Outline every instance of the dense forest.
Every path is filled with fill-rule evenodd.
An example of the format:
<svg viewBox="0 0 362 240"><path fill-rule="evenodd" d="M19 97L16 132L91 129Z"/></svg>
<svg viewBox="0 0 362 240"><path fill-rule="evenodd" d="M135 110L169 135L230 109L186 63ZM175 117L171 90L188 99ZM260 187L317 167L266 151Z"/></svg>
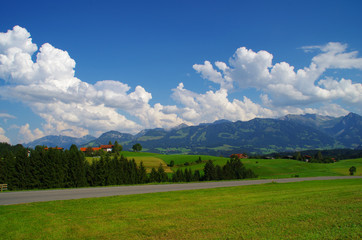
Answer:
<svg viewBox="0 0 362 240"><path fill-rule="evenodd" d="M214 165L212 161L209 161L205 164L203 176L197 170L193 172L191 169L179 170L169 176L164 170L161 164L156 170L154 167L148 175L142 161L138 166L133 159L129 160L116 154L106 154L95 160L90 163L85 159L85 155L74 144L67 150L37 146L34 150L25 148L20 145L12 146L2 143L0 146L0 183L7 183L9 190L60 188L66 188L131 184L137 184L153 182L182 182L199 181L252 178L257 176L250 170L246 169L240 160L235 158L231 159L223 166Z"/></svg>

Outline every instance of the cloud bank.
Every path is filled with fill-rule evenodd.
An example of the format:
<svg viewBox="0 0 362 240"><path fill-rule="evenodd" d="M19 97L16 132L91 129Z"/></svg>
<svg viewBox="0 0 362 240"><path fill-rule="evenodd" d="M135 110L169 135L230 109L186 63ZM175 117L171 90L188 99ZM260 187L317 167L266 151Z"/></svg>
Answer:
<svg viewBox="0 0 362 240"><path fill-rule="evenodd" d="M48 43L42 45L36 55L36 61L32 61L32 56L38 49L30 37L30 33L22 27L16 26L11 30L5 33L0 33L0 78L4 80L5 84L0 90L0 95L6 99L13 99L27 104L33 111L44 119L43 131L37 130L37 134L31 131L28 125L22 126L20 133L28 140L46 134L60 134L72 136L82 136L88 134L90 130L103 132L108 130L115 129L135 133L146 127L170 127L176 124L180 124L184 121L174 114L163 114L163 107L159 104L152 106L148 103L153 96L141 86L137 86L134 91L130 92L131 88L127 84L111 80L100 81L93 85L82 81L74 76L75 61L71 58L67 52L56 48ZM139 122L129 120L121 111L137 117Z"/></svg>
<svg viewBox="0 0 362 240"><path fill-rule="evenodd" d="M5 136L5 131L4 129L0 127L0 143L10 143L10 139L9 138Z"/></svg>
<svg viewBox="0 0 362 240"><path fill-rule="evenodd" d="M232 87L249 88L254 88L263 91L262 99L265 105L273 109L279 107L289 107L336 100L341 100L348 104L362 104L362 83L354 83L348 79L334 79L330 77L320 79L322 75L329 69L362 69L362 58L357 57L358 52L346 52L347 45L339 43L329 43L324 46L303 47L306 50L319 50L322 52L313 58L311 64L303 69L296 70L286 62L272 64L273 55L265 51L255 52L244 47L237 49L234 55L229 61L229 66L225 63L216 61L215 65L219 70L215 70L208 60L202 65L194 65L194 69L202 74L202 76L214 82L218 82L227 89ZM232 82L234 86L227 84Z"/></svg>
<svg viewBox="0 0 362 240"><path fill-rule="evenodd" d="M192 66L201 77L219 85L219 89L214 91L210 90L204 93L197 93L186 89L182 82L172 91L172 96L177 105L150 104L153 95L141 86L136 86L133 91L128 84L113 80L101 80L94 84L90 84L75 77L75 62L67 52L46 43L39 47L33 43L29 32L24 28L16 26L11 30L0 34L0 78L5 82L0 91L0 96L5 99L17 100L29 106L33 112L44 119L42 129L31 130L29 124L20 127L19 133L27 142L48 134L59 134L78 137L91 133L99 133L111 130L134 133L146 128L160 127L165 128L173 127L182 123L195 124L223 119L235 120L249 120L256 117L275 117L291 113L301 114L306 113L340 116L349 112L335 101L353 105L362 105L362 85L343 78L323 77L328 69L362 69L362 59L357 57L358 52L347 52L347 44L329 43L323 46L306 46L302 50L316 52L309 66L298 70L286 62L273 63L273 55L265 51L255 52L244 47L239 48L227 63L218 61L213 64L209 61ZM253 88L260 92L260 104L253 102L250 97L244 96L239 99L229 99L230 91ZM4 137L4 130L0 129L0 135Z"/></svg>

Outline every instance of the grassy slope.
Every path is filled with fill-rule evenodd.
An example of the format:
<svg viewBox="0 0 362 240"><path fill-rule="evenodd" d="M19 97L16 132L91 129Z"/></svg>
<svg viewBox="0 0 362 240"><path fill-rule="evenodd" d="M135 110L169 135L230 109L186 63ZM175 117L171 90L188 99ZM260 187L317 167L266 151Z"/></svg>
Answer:
<svg viewBox="0 0 362 240"><path fill-rule="evenodd" d="M307 163L294 160L280 159L275 159L271 160L267 159L243 159L242 161L246 167L251 169L261 178L283 178L298 175L301 177L328 176L336 176L349 175L349 168L354 165L357 169L355 175L362 176L362 159L342 160L338 162L329 164ZM224 165L229 158L211 156L201 155L167 155L143 152L138 152L140 153L123 151L122 154L126 157L130 159L134 158L138 164L142 160L149 172L152 167L157 168L161 163L167 173L170 173L178 168L183 168L181 169L189 168L193 170L200 170L202 173L206 160L213 160L215 165ZM166 166L173 160L176 165L172 170ZM202 163L196 165L195 161L201 156ZM192 165L186 166L182 165L187 162Z"/></svg>
<svg viewBox="0 0 362 240"><path fill-rule="evenodd" d="M208 159L215 160L220 160L226 163L227 159L227 158L211 156L203 155L169 155L152 153L142 152L137 152L139 153L133 152L127 152L125 151L121 153L126 157L129 158L133 158L141 156L150 156L159 158L163 160L166 164L171 164L169 163L173 160L176 165L181 164L181 165L185 163L186 162L190 162L188 163L195 162L200 156L202 160L210 160Z"/></svg>
<svg viewBox="0 0 362 240"><path fill-rule="evenodd" d="M348 180L318 181L281 184L271 184L202 190L148 194L51 202L6 206L0 206L0 235L2 239L299 239L362 239L362 180L358 179Z"/></svg>
<svg viewBox="0 0 362 240"><path fill-rule="evenodd" d="M246 167L251 169L261 178L281 178L290 177L295 175L299 175L301 177L328 176L336 176L349 175L349 168L354 165L357 169L355 175L362 176L362 159L342 160L338 162L329 164L309 163L294 160L280 159L243 159L242 161ZM197 164L189 166L185 166L181 168L190 168L193 170L203 170L204 164L202 164ZM214 165L223 165L226 163L227 159L220 158L214 161Z"/></svg>
<svg viewBox="0 0 362 240"><path fill-rule="evenodd" d="M315 163L309 163L292 160L281 159L267 160L263 159L259 160L248 159L243 161L243 162L247 168L251 168L255 172L262 178L266 178L275 177L275 178L290 177L293 175L298 175L301 177L328 176L336 176L349 175L349 168L352 166L356 166L360 171L355 173L357 175L362 176L362 159L342 160L338 162L329 164Z"/></svg>

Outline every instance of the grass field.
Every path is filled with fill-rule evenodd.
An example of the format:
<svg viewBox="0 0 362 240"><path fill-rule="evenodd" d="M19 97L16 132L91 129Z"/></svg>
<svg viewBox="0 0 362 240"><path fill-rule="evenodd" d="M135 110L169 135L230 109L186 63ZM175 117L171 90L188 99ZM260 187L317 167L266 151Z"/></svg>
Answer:
<svg viewBox="0 0 362 240"><path fill-rule="evenodd" d="M150 156L162 159L166 164L171 164L169 163L173 160L176 165L182 165L187 162L191 163L197 161L200 156L204 161L208 160L221 161L225 163L229 159L227 158L204 155L178 155L180 154L174 155L158 154L154 153L140 152L127 152L125 151L121 153L126 157L131 159L132 158L136 158L141 156L143 157Z"/></svg>
<svg viewBox="0 0 362 240"><path fill-rule="evenodd" d="M309 163L294 160L282 159L243 159L242 161L246 167L251 169L261 178L282 178L291 177L297 175L301 177L328 176L338 176L349 175L349 168L354 165L357 169L355 175L362 176L362 159L342 160L338 162L329 164ZM139 164L142 160L149 173L152 167L158 168L161 163L167 173L171 173L179 168L186 169L184 168L189 168L193 170L200 170L202 173L206 160L213 160L214 164L217 165L223 166L229 158L203 155L169 155L141 152L131 152L123 151L122 154L129 159L134 159ZM172 161L174 161L175 165L172 169L166 166ZM196 162L199 158L200 156L203 163L197 164ZM190 165L186 166L184 165L187 161Z"/></svg>
<svg viewBox="0 0 362 240"><path fill-rule="evenodd" d="M334 163L327 164L317 163L308 163L294 160L282 159L243 159L242 161L246 167L251 169L261 178L282 178L291 177L297 175L300 177L329 176L338 176L349 175L349 168L354 165L357 169L355 175L362 176L362 159L341 160L341 161ZM203 164L198 164L187 166L182 167L183 169L187 168L191 168L193 170L198 170L202 171L204 166L204 162ZM228 159L224 158L218 158L220 159L215 159L214 164L217 165L224 165Z"/></svg>
<svg viewBox="0 0 362 240"><path fill-rule="evenodd" d="M271 184L201 190L160 193L112 197L48 202L6 206L0 206L0 233L1 239L299 239L362 239L362 179L318 181L278 184Z"/></svg>
<svg viewBox="0 0 362 240"><path fill-rule="evenodd" d="M302 162L294 160L278 159L269 160L265 159L259 160L247 159L242 161L247 168L251 169L262 178L271 178L269 177L277 178L290 177L293 175L298 175L301 177L329 176L336 176L349 175L349 167L354 166L361 171L359 171L354 174L358 176L362 176L362 159L341 160L341 161L334 163L327 164L319 163L310 163Z"/></svg>
<svg viewBox="0 0 362 240"><path fill-rule="evenodd" d="M132 157L136 162L139 167L140 162L144 162L143 163L147 170L147 172L150 172L152 168L155 168L157 171L157 168L161 165L162 165L166 173L171 173L173 172L171 168L167 166L167 164L161 159L156 157L148 156L135 156L137 157Z"/></svg>

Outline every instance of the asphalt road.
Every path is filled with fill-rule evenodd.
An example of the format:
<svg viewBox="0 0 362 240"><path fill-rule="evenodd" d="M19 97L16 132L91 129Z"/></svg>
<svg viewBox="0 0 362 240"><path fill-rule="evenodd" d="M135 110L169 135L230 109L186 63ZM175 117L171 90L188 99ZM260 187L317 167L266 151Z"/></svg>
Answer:
<svg viewBox="0 0 362 240"><path fill-rule="evenodd" d="M30 191L8 192L0 192L0 205L7 205L49 201L88 198L103 197L121 195L141 194L150 193L176 191L186 190L207 189L212 188L227 187L240 186L262 184L274 182L281 183L306 181L319 180L347 179L356 178L362 178L362 176L335 176L331 177L321 177L299 178L272 179L262 180L250 180L230 181L208 182L202 182L182 184L170 184L148 185L123 186L113 187L80 188L74 189L50 190Z"/></svg>

